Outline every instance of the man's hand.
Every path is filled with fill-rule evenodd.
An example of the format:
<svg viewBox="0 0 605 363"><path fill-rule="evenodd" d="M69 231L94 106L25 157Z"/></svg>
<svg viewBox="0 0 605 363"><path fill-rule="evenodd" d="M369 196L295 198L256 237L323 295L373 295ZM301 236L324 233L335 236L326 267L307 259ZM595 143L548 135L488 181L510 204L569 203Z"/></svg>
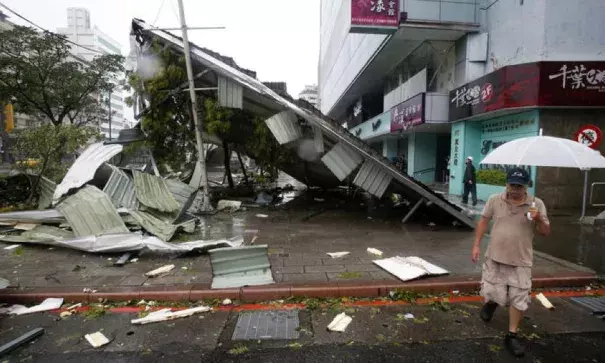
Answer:
<svg viewBox="0 0 605 363"><path fill-rule="evenodd" d="M539 221L541 219L541 215L539 211L533 211L531 210L529 211L531 219L534 221Z"/></svg>
<svg viewBox="0 0 605 363"><path fill-rule="evenodd" d="M471 185L474 183L472 181L468 181L468 184Z"/></svg>
<svg viewBox="0 0 605 363"><path fill-rule="evenodd" d="M476 263L478 262L480 255L480 247L475 246L472 248L471 257L473 262Z"/></svg>

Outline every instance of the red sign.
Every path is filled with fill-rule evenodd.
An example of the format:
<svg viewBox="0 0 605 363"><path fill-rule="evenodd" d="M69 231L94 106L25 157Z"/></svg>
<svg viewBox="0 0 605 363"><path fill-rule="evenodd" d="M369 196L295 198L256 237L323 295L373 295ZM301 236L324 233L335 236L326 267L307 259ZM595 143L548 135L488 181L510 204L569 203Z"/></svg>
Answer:
<svg viewBox="0 0 605 363"><path fill-rule="evenodd" d="M602 132L598 126L592 125L585 125L580 127L576 133L574 139L578 142L587 146L593 149L597 149L600 145L602 141Z"/></svg>
<svg viewBox="0 0 605 363"><path fill-rule="evenodd" d="M507 66L497 70L450 92L450 106L449 119L454 121L471 117L496 110L526 107L605 107L605 62L538 62Z"/></svg>
<svg viewBox="0 0 605 363"><path fill-rule="evenodd" d="M390 33L396 31L399 26L400 0L351 0L351 32L370 33Z"/></svg>
<svg viewBox="0 0 605 363"><path fill-rule="evenodd" d="M425 104L425 93L421 93L403 102L392 108L391 113L391 132L404 131L412 127L423 124L425 120L424 114Z"/></svg>

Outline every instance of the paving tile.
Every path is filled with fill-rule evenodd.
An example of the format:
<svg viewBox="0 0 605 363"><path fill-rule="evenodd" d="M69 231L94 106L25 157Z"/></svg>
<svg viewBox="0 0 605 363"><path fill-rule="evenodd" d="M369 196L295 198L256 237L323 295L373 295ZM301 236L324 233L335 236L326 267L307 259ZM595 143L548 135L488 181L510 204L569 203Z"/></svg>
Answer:
<svg viewBox="0 0 605 363"><path fill-rule="evenodd" d="M305 266L304 268L306 273L327 272L342 272L346 271L346 270L345 266L341 265L329 265L325 266Z"/></svg>
<svg viewBox="0 0 605 363"><path fill-rule="evenodd" d="M348 256L346 256L342 258L334 258L322 259L324 265L346 265L361 264L362 262L357 258L352 258Z"/></svg>
<svg viewBox="0 0 605 363"><path fill-rule="evenodd" d="M355 271L357 272L349 272L331 273L327 273L328 279L331 281L346 281L365 280L369 280L373 279L369 272L359 272Z"/></svg>
<svg viewBox="0 0 605 363"><path fill-rule="evenodd" d="M308 266L323 265L322 260L323 259L309 259L305 260L301 259L285 259L284 262L284 266Z"/></svg>
<svg viewBox="0 0 605 363"><path fill-rule="evenodd" d="M362 264L356 265L358 264L348 265L349 264L345 265L347 271L354 272L358 271L359 272L377 272L381 270L379 267L373 264Z"/></svg>
<svg viewBox="0 0 605 363"><path fill-rule="evenodd" d="M128 276L120 282L120 286L141 286L149 279L145 276L143 275L130 275L132 276Z"/></svg>
<svg viewBox="0 0 605 363"><path fill-rule="evenodd" d="M382 270L380 271L374 272L370 272L370 275L373 279L378 280L392 280L397 278L395 277L389 273L386 272Z"/></svg>
<svg viewBox="0 0 605 363"><path fill-rule="evenodd" d="M286 283L287 282L295 283L296 282L326 282L328 281L326 273L306 273L302 274L283 274L282 282Z"/></svg>
<svg viewBox="0 0 605 363"><path fill-rule="evenodd" d="M281 267L275 267L274 270L280 273L304 273L304 266L285 266Z"/></svg>

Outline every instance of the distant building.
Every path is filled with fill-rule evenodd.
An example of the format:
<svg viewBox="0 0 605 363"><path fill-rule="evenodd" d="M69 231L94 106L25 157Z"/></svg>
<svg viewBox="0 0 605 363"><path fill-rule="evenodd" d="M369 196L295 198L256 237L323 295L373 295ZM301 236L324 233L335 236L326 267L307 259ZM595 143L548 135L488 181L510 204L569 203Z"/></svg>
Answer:
<svg viewBox="0 0 605 363"><path fill-rule="evenodd" d="M307 85L299 95L299 99L302 99L310 103L315 107L318 108L319 104L318 99L318 89L317 85Z"/></svg>
<svg viewBox="0 0 605 363"><path fill-rule="evenodd" d="M73 46L71 50L74 55L87 61L91 61L97 56L101 54L122 54L121 45L109 36L101 31L98 27L91 27L90 14L88 10L84 8L73 7L67 9L67 28L57 28L58 33L66 36L70 41L82 46ZM111 103L111 126L109 123L109 118L100 124L100 131L106 138L115 139L118 137L120 130L127 128L124 113L126 107L123 92L118 86L111 95L105 94L100 95L101 99L108 107ZM118 79L114 79L117 85Z"/></svg>

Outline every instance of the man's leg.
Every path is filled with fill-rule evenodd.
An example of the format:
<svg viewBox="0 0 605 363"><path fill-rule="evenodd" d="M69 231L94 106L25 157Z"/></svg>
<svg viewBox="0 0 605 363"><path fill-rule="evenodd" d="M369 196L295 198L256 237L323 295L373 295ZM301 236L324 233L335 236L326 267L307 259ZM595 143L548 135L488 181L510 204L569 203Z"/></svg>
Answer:
<svg viewBox="0 0 605 363"><path fill-rule="evenodd" d="M464 186L463 191L462 202L463 204L467 204L468 202L468 195L470 190L469 189L469 185L466 183L464 183L463 186Z"/></svg>
<svg viewBox="0 0 605 363"><path fill-rule="evenodd" d="M522 320L524 312L527 309L529 301L529 289L521 289L513 287L509 287L508 291L510 307L509 308L509 331L505 339L505 345L511 354L517 357L522 357L524 354L524 347L517 334L519 325Z"/></svg>
<svg viewBox="0 0 605 363"><path fill-rule="evenodd" d="M473 183L470 187L471 190L470 190L472 198L472 204L474 207L477 203L477 188L475 183Z"/></svg>
<svg viewBox="0 0 605 363"><path fill-rule="evenodd" d="M509 306L509 332L512 333L516 334L518 330L518 327L523 317L523 312L517 309L513 306Z"/></svg>

